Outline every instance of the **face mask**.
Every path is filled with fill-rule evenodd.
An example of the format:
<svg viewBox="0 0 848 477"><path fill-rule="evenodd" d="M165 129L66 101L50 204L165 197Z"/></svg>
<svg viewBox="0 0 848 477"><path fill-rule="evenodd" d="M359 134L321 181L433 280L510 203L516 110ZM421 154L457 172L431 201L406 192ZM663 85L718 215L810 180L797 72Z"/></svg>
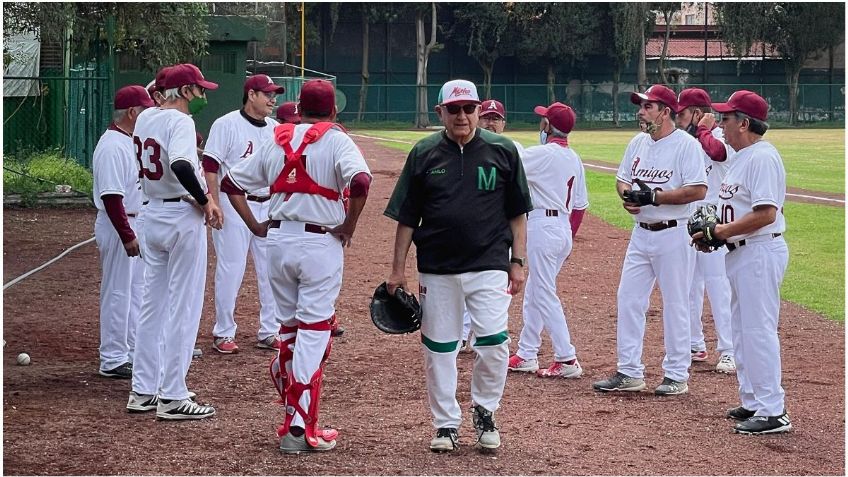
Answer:
<svg viewBox="0 0 848 477"><path fill-rule="evenodd" d="M545 145L547 141L548 134L544 131L540 131L540 144Z"/></svg>
<svg viewBox="0 0 848 477"><path fill-rule="evenodd" d="M189 101L188 106L189 112L192 116L197 114L206 107L208 103L207 98L203 97L195 97Z"/></svg>
<svg viewBox="0 0 848 477"><path fill-rule="evenodd" d="M694 123L690 123L688 127L684 130L689 134L694 137L696 136L697 128L697 127Z"/></svg>

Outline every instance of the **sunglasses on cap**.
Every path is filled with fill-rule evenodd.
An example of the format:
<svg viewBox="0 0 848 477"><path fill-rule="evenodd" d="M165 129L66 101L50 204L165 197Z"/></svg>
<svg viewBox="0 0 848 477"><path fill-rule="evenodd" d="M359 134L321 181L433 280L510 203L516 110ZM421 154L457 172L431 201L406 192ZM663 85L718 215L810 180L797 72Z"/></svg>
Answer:
<svg viewBox="0 0 848 477"><path fill-rule="evenodd" d="M479 105L472 103L468 103L463 105L451 104L443 105L449 114L454 115L459 114L460 110L464 111L465 114L469 115L474 113Z"/></svg>

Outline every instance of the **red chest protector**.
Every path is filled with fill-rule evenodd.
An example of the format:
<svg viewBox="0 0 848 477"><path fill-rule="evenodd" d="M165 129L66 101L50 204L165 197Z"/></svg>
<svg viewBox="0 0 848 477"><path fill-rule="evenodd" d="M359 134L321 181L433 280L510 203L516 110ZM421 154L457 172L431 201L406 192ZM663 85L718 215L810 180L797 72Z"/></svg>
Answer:
<svg viewBox="0 0 848 477"><path fill-rule="evenodd" d="M274 131L275 142L283 148L286 157L284 167L270 189L271 194L280 193L289 194L286 200L294 193L301 193L319 195L331 201L338 201L341 195L336 190L324 187L315 182L308 174L305 165L302 154L307 146L316 142L329 130L337 124L329 122L319 122L311 126L304 135L303 140L297 150L293 150L291 146L291 140L293 136L295 125L289 123L278 125Z"/></svg>

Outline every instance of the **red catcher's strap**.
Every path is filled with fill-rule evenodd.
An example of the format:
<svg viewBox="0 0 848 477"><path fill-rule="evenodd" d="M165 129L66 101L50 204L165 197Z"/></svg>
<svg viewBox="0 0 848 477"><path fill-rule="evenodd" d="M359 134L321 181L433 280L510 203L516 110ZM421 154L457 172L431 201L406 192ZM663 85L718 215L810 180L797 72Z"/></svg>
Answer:
<svg viewBox="0 0 848 477"><path fill-rule="evenodd" d="M274 130L275 142L284 150L286 157L284 167L272 185L270 191L272 193L287 193L286 201L295 193L301 193L319 195L331 201L339 201L340 195L338 191L322 186L314 181L308 174L302 154L307 146L316 142L329 130L337 124L329 122L320 122L312 125L305 133L302 141L297 150L292 150L291 143L295 125L289 123L278 125Z"/></svg>

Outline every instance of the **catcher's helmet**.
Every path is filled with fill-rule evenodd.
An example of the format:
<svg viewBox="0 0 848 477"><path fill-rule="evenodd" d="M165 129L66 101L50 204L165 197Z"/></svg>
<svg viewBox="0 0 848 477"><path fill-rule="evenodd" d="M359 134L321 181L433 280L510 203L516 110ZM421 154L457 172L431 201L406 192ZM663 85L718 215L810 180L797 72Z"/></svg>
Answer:
<svg viewBox="0 0 848 477"><path fill-rule="evenodd" d="M396 289L394 295L389 295L387 285L384 281L375 290L370 306L371 318L376 327L385 333L394 334L412 333L420 329L422 312L417 299L413 294L409 294L400 288Z"/></svg>

